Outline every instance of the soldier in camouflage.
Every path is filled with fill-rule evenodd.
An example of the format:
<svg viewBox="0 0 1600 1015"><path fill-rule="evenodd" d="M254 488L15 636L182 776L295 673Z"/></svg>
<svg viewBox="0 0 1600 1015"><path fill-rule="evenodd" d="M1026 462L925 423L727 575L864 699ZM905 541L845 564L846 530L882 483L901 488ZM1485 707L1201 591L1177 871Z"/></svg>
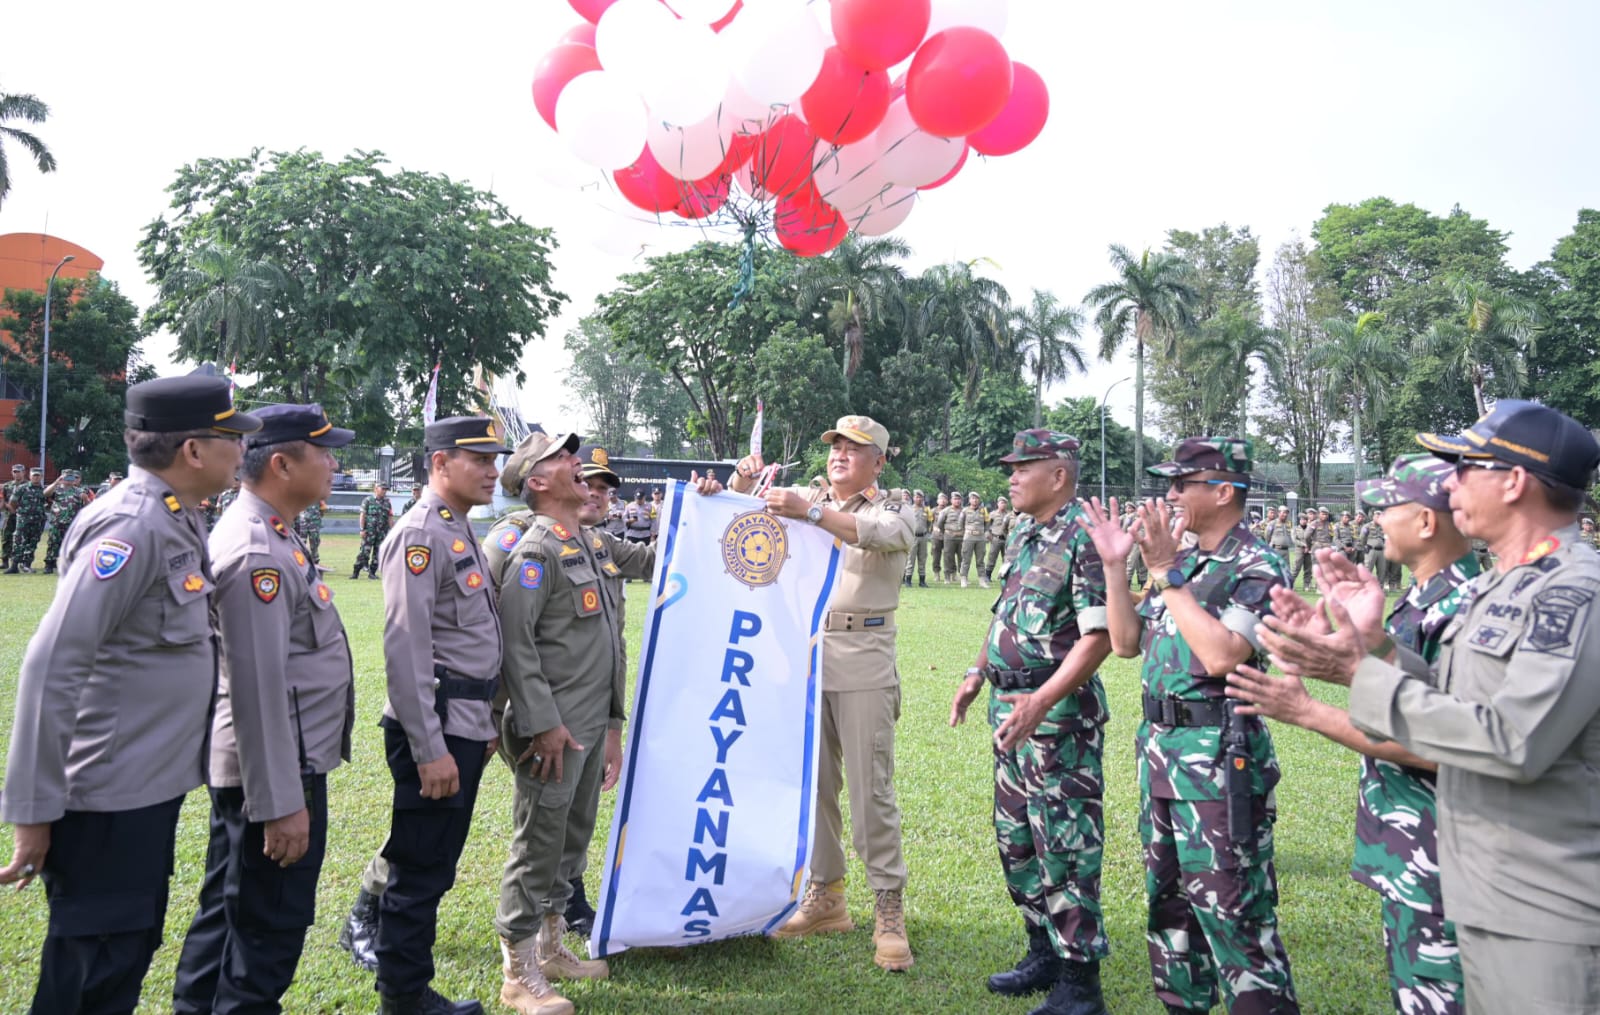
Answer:
<svg viewBox="0 0 1600 1015"><path fill-rule="evenodd" d="M1226 675L1245 662L1264 662L1256 625L1271 611L1270 591L1287 583L1287 564L1242 524L1253 449L1247 438L1185 438L1170 461L1148 469L1171 484L1164 500L1144 502L1132 534L1094 500L1086 513L1092 538L1108 569L1122 566L1135 540L1141 544L1153 576L1150 589L1139 602L1115 582L1108 586L1108 624L1114 652L1127 658L1143 653L1144 718L1137 735L1148 914L1147 939L1156 993L1171 1013L1207 1012L1221 993L1230 1013L1298 1013L1289 959L1277 930L1273 834L1276 812L1273 791L1280 774L1269 733L1260 717L1235 716L1225 693Z"/></svg>
<svg viewBox="0 0 1600 1015"><path fill-rule="evenodd" d="M399 514L403 515L411 509L421 498L424 488L423 484L419 483L412 483L410 496L401 508Z"/></svg>
<svg viewBox="0 0 1600 1015"><path fill-rule="evenodd" d="M1253 669L1242 668L1229 678L1229 695L1248 704L1239 711L1264 716L1315 731L1363 755L1356 819L1356 844L1351 877L1379 893L1392 996L1397 1011L1413 1015L1459 1015L1463 1010L1460 956L1453 926L1446 918L1439 878L1435 787L1437 767L1390 741L1375 742L1354 727L1346 710L1311 697L1298 677L1268 677ZM1466 540L1453 523L1445 483L1452 465L1427 453L1399 457L1385 478L1357 482L1358 497L1381 512L1374 520L1389 536L1384 553L1412 571L1413 583L1389 613L1384 627L1393 640L1431 663L1437 660L1443 630L1464 604L1469 582L1481 572Z"/></svg>
<svg viewBox="0 0 1600 1015"><path fill-rule="evenodd" d="M974 562L981 568L983 561L985 536L988 524L988 514L983 506L979 493L971 492L968 496L967 506L962 517L962 536L958 571L961 587L967 588ZM988 588L987 578L980 576L982 586Z"/></svg>
<svg viewBox="0 0 1600 1015"><path fill-rule="evenodd" d="M237 498L241 488L239 480L235 478L233 485L219 495L217 499L217 512L218 518Z"/></svg>
<svg viewBox="0 0 1600 1015"><path fill-rule="evenodd" d="M1017 515L1011 509L1006 497L997 497L994 509L991 513L987 531L988 537L988 548L981 575L983 587L988 588L988 581L994 574L996 568L1004 554L1007 538L1016 521Z"/></svg>
<svg viewBox="0 0 1600 1015"><path fill-rule="evenodd" d="M989 977L990 990L1014 996L1050 989L1050 995L1033 1015L1105 1015L1097 967L1110 952L1099 899L1103 840L1103 726L1109 716L1104 691L1096 671L1111 649L1105 629L1106 578L1101 562L1081 522L1082 509L1075 501L1078 441L1066 434L1037 428L1016 434L1012 453L1001 460L1011 465L1010 489L1018 520L1008 541L989 634L953 700L949 723L958 726L985 683L993 684L989 705L995 766L995 830L1009 894L1023 915L1030 949L1014 969Z"/></svg>
<svg viewBox="0 0 1600 1015"><path fill-rule="evenodd" d="M31 573L36 549L47 519L47 513L42 470L36 467L29 470L28 481L16 489L10 499L17 517L16 529L10 565L6 574Z"/></svg>
<svg viewBox="0 0 1600 1015"><path fill-rule="evenodd" d="M368 568L369 578L377 578L378 555L379 549L391 526L393 518L384 483L374 483L372 495L364 499L360 507L360 525L361 543L351 577L357 580L363 568Z"/></svg>
<svg viewBox="0 0 1600 1015"><path fill-rule="evenodd" d="M79 513L94 497L81 486L81 476L76 470L67 470L44 491L49 506L48 537L44 562L44 574L54 574L62 543L70 526Z"/></svg>
<svg viewBox="0 0 1600 1015"><path fill-rule="evenodd" d="M1595 549L1600 550L1600 533L1592 519L1582 518L1580 525L1580 539Z"/></svg>
<svg viewBox="0 0 1600 1015"><path fill-rule="evenodd" d="M324 513L327 509L327 501L317 501L308 507L295 518L294 529L306 545L312 563L320 566L320 546L323 524Z"/></svg>
<svg viewBox="0 0 1600 1015"><path fill-rule="evenodd" d="M21 488L27 484L27 468L20 464L14 464L11 468L11 478L0 491L0 496L5 514L3 525L0 529L0 553L4 553L0 560L0 569L10 569L15 535L18 523L18 512L15 499Z"/></svg>

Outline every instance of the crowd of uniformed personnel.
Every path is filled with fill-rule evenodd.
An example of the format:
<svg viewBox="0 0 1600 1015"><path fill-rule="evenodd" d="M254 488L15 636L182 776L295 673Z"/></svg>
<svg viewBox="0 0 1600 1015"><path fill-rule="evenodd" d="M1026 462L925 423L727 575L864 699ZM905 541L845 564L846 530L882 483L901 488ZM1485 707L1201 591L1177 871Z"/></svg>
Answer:
<svg viewBox="0 0 1600 1015"><path fill-rule="evenodd" d="M864 415L839 419L821 482L763 492L768 512L822 527L846 546L845 578L824 620L817 818L808 885L780 939L848 929L839 794L849 792L854 844L874 893L874 963L893 972L912 966L892 737L900 711L895 611L932 549L936 580L1001 584L989 629L950 704L955 726L987 685L994 758L994 831L1007 890L1022 915L1028 950L988 984L999 995L1047 994L1033 1015L1105 1015L1098 964L1110 952L1101 905L1106 697L1097 668L1111 654L1142 658L1142 719L1136 733L1149 957L1155 992L1170 1013L1300 1011L1278 921L1273 829L1280 771L1264 716L1308 728L1362 754L1352 877L1375 890L1397 1013L1600 1010L1600 815L1592 776L1600 758L1599 535L1579 511L1600 462L1600 445L1574 421L1537 404L1503 400L1461 436L1418 435L1424 449L1356 488L1363 511L1246 514L1254 448L1247 439L1190 437L1150 473L1169 483L1165 497L1127 506L1077 498L1078 441L1045 429L1015 435L1007 499L881 489L889 432ZM50 908L33 1012L133 1011L162 929L181 801L203 783L212 801L206 871L174 975L174 1012L276 1011L298 965L326 849L328 773L349 758L355 703L350 643L301 521L329 495L339 448L355 438L313 406L275 405L240 413L221 379L187 376L131 386L125 416L130 477L64 518L47 560L62 576L23 662L0 816L17 830L0 882L43 880ZM478 1001L448 1001L431 987L437 904L452 886L486 765L498 753L513 778L512 832L494 921L501 943L504 1005L534 1015L572 1012L552 981L609 975L565 945L602 794L619 779L624 708L623 582L652 573L662 492L621 505L606 453L571 434L535 434L509 448L489 418L466 416L427 425L428 480L395 518L377 488L363 511L363 566L384 583L385 754L394 784L388 838L366 870L340 944L372 970L383 1013L481 1013ZM79 486L18 479L4 491L21 527L44 496L66 513ZM498 487L523 505L478 540L466 516ZM1348 711L1308 695L1305 678L1351 686ZM729 486L749 491L765 467L757 454L737 462ZM1314 605L1294 592L1301 572L1323 597ZM1405 569L1411 581L1392 608L1384 595ZM703 496L723 489L711 475L694 483Z"/></svg>

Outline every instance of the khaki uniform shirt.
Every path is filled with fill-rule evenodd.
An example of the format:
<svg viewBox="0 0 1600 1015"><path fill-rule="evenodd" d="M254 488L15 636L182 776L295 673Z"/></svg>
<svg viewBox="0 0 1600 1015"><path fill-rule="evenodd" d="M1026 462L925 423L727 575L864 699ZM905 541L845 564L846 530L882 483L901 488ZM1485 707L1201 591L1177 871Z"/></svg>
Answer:
<svg viewBox="0 0 1600 1015"><path fill-rule="evenodd" d="M1445 628L1435 669L1402 648L1397 666L1369 657L1359 664L1351 690L1350 713L1357 726L1372 734L1394 740L1438 765L1439 859L1446 911L1456 923L1518 938L1600 946L1600 633L1594 598L1600 590L1600 555L1580 542L1576 525L1562 529L1506 573L1486 572L1472 581L1469 605Z"/></svg>
<svg viewBox="0 0 1600 1015"><path fill-rule="evenodd" d="M1013 526L1017 514L1009 510L991 512L987 530L989 538L993 541L1004 541Z"/></svg>
<svg viewBox="0 0 1600 1015"><path fill-rule="evenodd" d="M933 509L924 504L920 506L913 504L907 507L906 512L912 526L914 536L920 538L928 535L932 529L934 514Z"/></svg>
<svg viewBox="0 0 1600 1015"><path fill-rule="evenodd" d="M505 657L501 675L509 698L509 716L514 734L527 739L563 724L579 742L589 742L608 725L619 728L625 717L625 669L618 587L611 579L620 576L620 567L610 558L608 538L591 527L574 532L547 515L536 514L506 561L502 574L500 612L505 631Z"/></svg>
<svg viewBox="0 0 1600 1015"><path fill-rule="evenodd" d="M184 508L170 489L149 471L134 467L125 481L83 510L64 539L56 594L26 650L20 672L0 821L31 824L57 821L67 810L101 812L134 810L182 796L202 783L206 772L205 745L216 684L216 649L209 594L215 587L199 511Z"/></svg>
<svg viewBox="0 0 1600 1015"><path fill-rule="evenodd" d="M936 512L934 534L942 536L959 535L960 529L959 519L962 509L958 507L949 506Z"/></svg>
<svg viewBox="0 0 1600 1015"><path fill-rule="evenodd" d="M962 535L965 540L981 540L985 538L989 519L986 511L981 507L967 507L962 520Z"/></svg>
<svg viewBox="0 0 1600 1015"><path fill-rule="evenodd" d="M822 687L824 691L851 691L897 686L898 682L895 653L895 617L906 560L915 540L906 513L892 509L883 490L872 486L842 502L834 500L830 488L813 489L796 489L810 502L857 516L857 544L844 544L840 580L824 623Z"/></svg>
<svg viewBox="0 0 1600 1015"><path fill-rule="evenodd" d="M221 675L212 731L210 762L211 786L244 787L244 813L248 821L262 822L284 817L305 807L301 775L327 773L349 758L355 703L351 652L332 594L299 538L270 505L246 488L219 520L209 539L217 583L216 599L222 640Z"/></svg>
<svg viewBox="0 0 1600 1015"><path fill-rule="evenodd" d="M385 539L379 554L385 603L384 649L388 694L384 714L403 726L416 764L431 762L447 753L443 735L486 742L496 738L489 701L450 699L447 720L442 725L435 710L435 664L446 667L458 678L490 680L501 670L500 624L486 563L467 518L455 513L433 489L427 489L415 509L400 520Z"/></svg>

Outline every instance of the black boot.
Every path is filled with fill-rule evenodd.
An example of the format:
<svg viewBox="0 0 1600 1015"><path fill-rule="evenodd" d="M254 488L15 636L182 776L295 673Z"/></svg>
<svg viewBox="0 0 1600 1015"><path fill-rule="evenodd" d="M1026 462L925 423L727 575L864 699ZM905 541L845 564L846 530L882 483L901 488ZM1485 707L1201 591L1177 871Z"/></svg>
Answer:
<svg viewBox="0 0 1600 1015"><path fill-rule="evenodd" d="M352 569L351 580L356 580L360 578L361 567L359 563Z"/></svg>
<svg viewBox="0 0 1600 1015"><path fill-rule="evenodd" d="M484 1009L478 1001L453 1002L441 996L430 987L417 994L405 995L381 995L380 1015L484 1015Z"/></svg>
<svg viewBox="0 0 1600 1015"><path fill-rule="evenodd" d="M991 975L987 982L989 991L1008 996L1021 996L1046 990L1057 981L1064 961L1055 953L1046 927L1029 925L1027 929L1030 949L1012 970Z"/></svg>
<svg viewBox="0 0 1600 1015"><path fill-rule="evenodd" d="M596 913L586 898L585 886L581 877L572 878L571 884L573 892L566 905L564 917L569 930L586 938L591 934Z"/></svg>
<svg viewBox="0 0 1600 1015"><path fill-rule="evenodd" d="M369 569L368 576L371 579L376 580L378 577L378 571L375 565Z"/></svg>
<svg viewBox="0 0 1600 1015"><path fill-rule="evenodd" d="M1043 1005L1033 1010L1029 1015L1108 1015L1101 989L1098 961L1082 962L1061 960L1060 973Z"/></svg>
<svg viewBox="0 0 1600 1015"><path fill-rule="evenodd" d="M907 574L903 576L903 583L902 583L904 587L912 587L912 579L911 575Z"/></svg>
<svg viewBox="0 0 1600 1015"><path fill-rule="evenodd" d="M919 577L918 583L919 587L925 588L929 587L926 580L925 576Z"/></svg>
<svg viewBox="0 0 1600 1015"><path fill-rule="evenodd" d="M376 973L378 966L375 950L379 921L379 897L362 889L338 937L338 946L350 953L353 961L360 967Z"/></svg>

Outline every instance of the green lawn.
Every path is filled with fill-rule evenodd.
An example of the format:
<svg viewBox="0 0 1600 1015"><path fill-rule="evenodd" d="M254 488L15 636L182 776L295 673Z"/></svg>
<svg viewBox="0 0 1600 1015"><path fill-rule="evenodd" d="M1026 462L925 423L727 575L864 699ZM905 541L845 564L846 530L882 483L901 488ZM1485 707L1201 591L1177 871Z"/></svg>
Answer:
<svg viewBox="0 0 1600 1015"><path fill-rule="evenodd" d="M871 900L856 862L848 884L856 932L797 942L746 939L684 949L629 952L612 960L611 980L566 988L583 1012L771 1012L1027 1012L1037 1001L1000 999L983 989L986 974L1011 965L1024 946L1021 923L1004 891L989 822L992 782L988 732L982 720L952 731L946 724L950 696L986 629L991 592L942 587L909 590L902 605L899 651L905 699L898 740L898 786L911 879L905 904L916 966L904 975L885 974L871 964ZM1274 727L1284 777L1278 792L1277 858L1281 897L1280 917L1304 1011L1339 1015L1390 1012L1376 895L1348 878L1358 765L1354 756L1303 730ZM332 823L315 927L310 931L297 982L284 1001L287 1012L364 1012L376 1009L371 976L357 969L334 943L363 864L386 835L390 785L376 723L383 701L380 586L346 578L357 547L353 536L324 539L324 558L355 653L359 713L353 762L330 777ZM1107 827L1103 895L1113 953L1102 969L1107 1001L1118 1015L1163 1011L1151 992L1142 930L1145 915L1132 744L1138 700L1137 662L1114 660L1104 672L1113 712L1107 739ZM492 919L510 823L510 782L497 762L487 773L458 883L441 906L436 985L449 996L477 998L498 1011L499 959ZM184 808L166 937L145 984L143 1012L169 1011L172 970L202 876L207 812L205 792L198 790ZM31 993L47 913L41 888L0 901L1 1012L24 1011ZM39 576L7 576L0 586L0 749L8 744L16 675L27 639L48 602L55 580ZM644 587L634 585L629 620L630 658L637 658ZM603 860L603 831L590 852L594 867ZM602 803L601 829L607 827L613 794ZM9 857L9 826L0 841Z"/></svg>

